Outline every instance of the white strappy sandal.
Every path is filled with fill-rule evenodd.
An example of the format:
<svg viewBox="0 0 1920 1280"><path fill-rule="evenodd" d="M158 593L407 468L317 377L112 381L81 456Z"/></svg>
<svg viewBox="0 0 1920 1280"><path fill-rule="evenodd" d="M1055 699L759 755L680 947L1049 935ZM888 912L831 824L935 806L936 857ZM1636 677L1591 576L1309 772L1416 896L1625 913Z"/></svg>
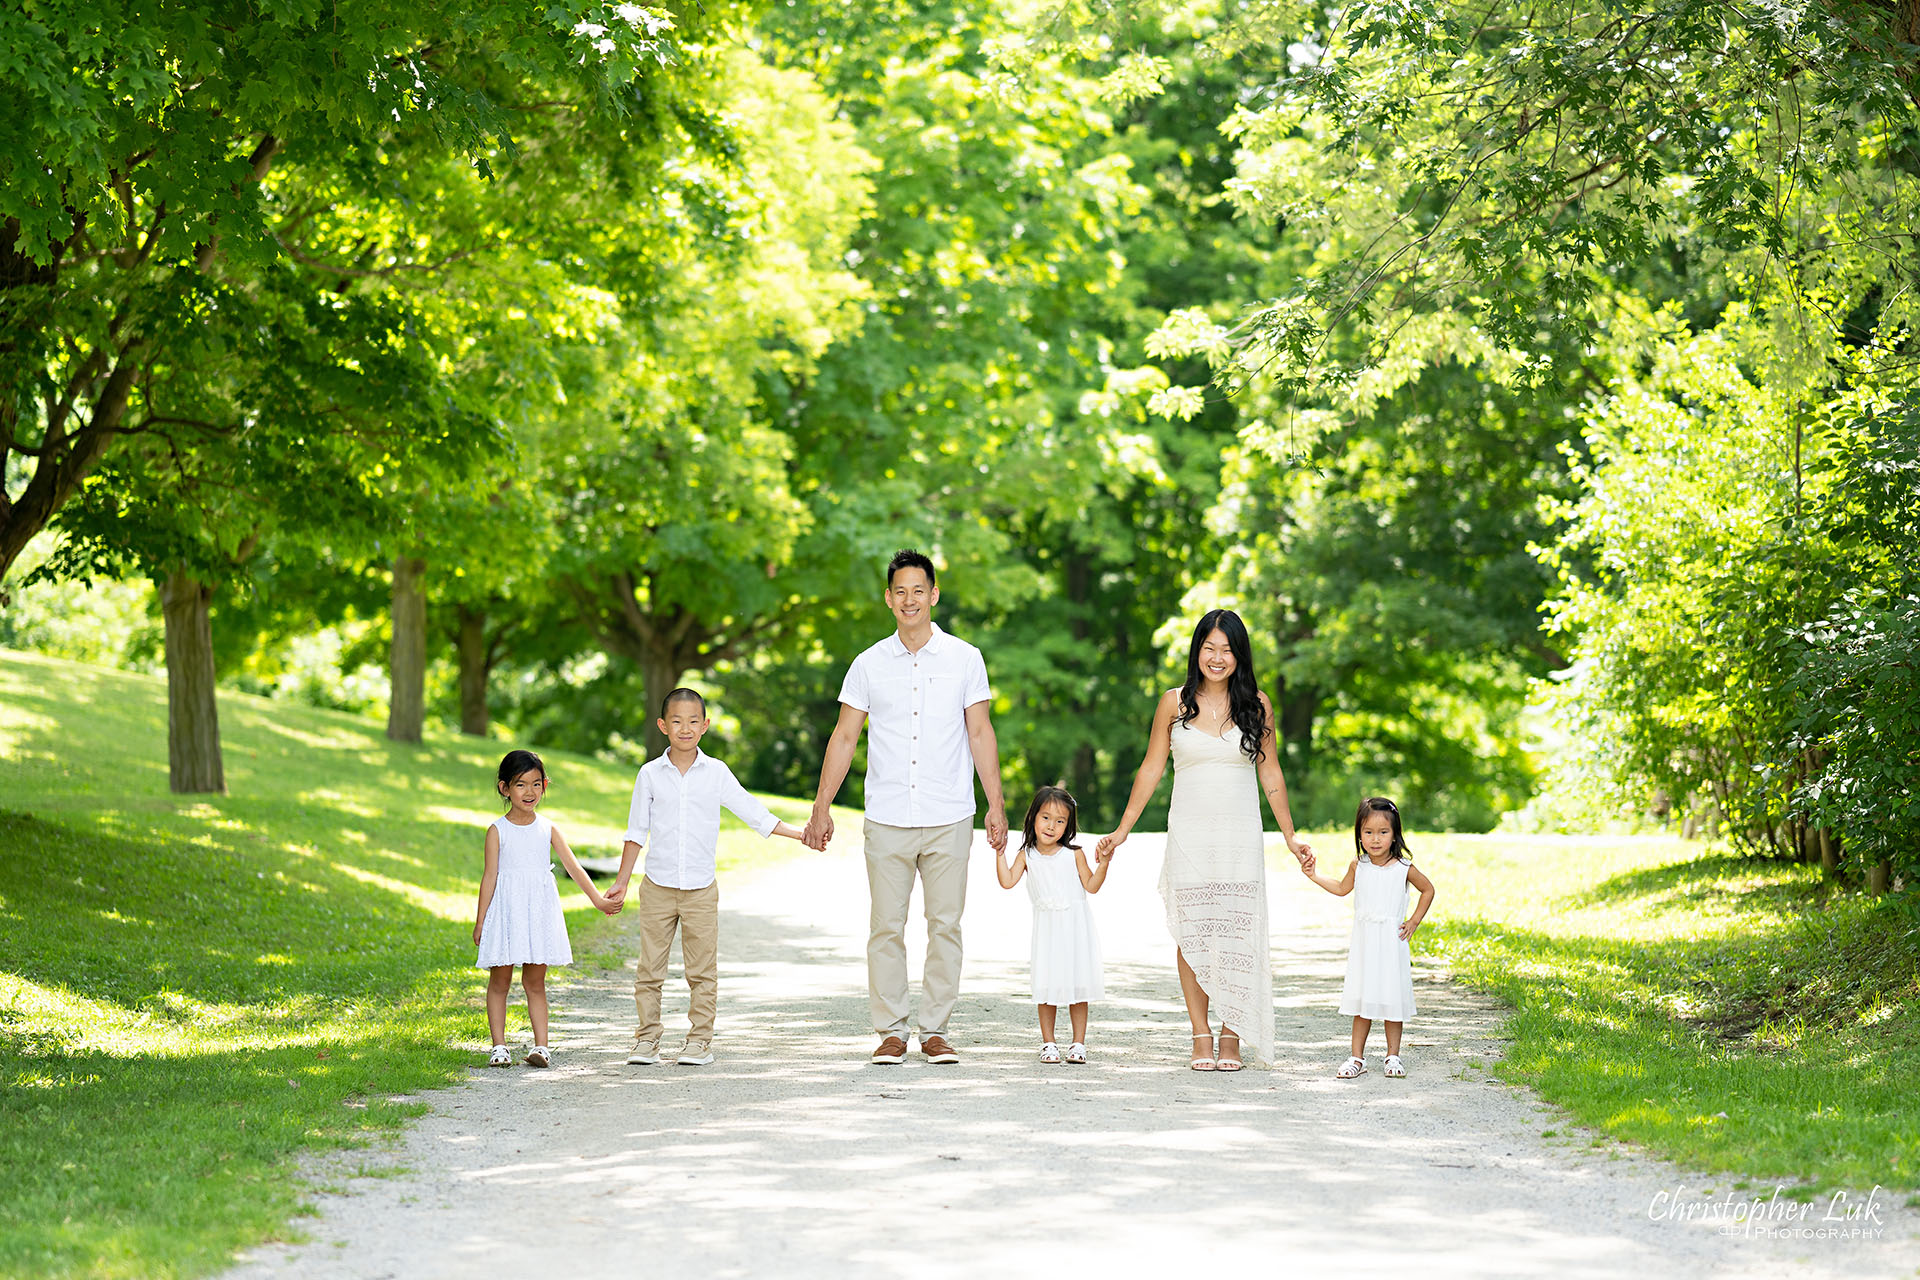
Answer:
<svg viewBox="0 0 1920 1280"><path fill-rule="evenodd" d="M1039 1060L1046 1064L1059 1064L1062 1060L1057 1045L1053 1042L1044 1042L1039 1053Z"/></svg>
<svg viewBox="0 0 1920 1280"><path fill-rule="evenodd" d="M1367 1069L1363 1059L1359 1057L1349 1057L1335 1073L1335 1077L1339 1079L1352 1079L1366 1073Z"/></svg>
<svg viewBox="0 0 1920 1280"><path fill-rule="evenodd" d="M1383 1073L1388 1078L1406 1078L1407 1072L1398 1054L1390 1054L1385 1058Z"/></svg>

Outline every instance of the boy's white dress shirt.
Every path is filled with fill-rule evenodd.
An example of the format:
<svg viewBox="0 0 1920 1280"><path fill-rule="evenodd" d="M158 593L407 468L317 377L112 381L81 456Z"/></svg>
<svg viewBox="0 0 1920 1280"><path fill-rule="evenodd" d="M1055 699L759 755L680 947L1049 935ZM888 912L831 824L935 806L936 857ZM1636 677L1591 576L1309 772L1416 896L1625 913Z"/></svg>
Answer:
<svg viewBox="0 0 1920 1280"><path fill-rule="evenodd" d="M696 890L714 884L721 809L726 808L763 838L770 837L779 820L740 784L726 764L696 749L695 761L683 776L665 753L644 764L637 773L625 839L646 849L643 871L647 880L664 888Z"/></svg>

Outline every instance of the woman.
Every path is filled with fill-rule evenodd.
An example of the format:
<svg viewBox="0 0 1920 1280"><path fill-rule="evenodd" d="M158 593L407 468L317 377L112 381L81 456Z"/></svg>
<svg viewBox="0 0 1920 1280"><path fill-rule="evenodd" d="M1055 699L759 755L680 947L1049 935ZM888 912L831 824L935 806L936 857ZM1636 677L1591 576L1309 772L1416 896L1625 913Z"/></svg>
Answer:
<svg viewBox="0 0 1920 1280"><path fill-rule="evenodd" d="M1193 634L1184 686L1163 694L1155 711L1149 744L1120 826L1097 843L1097 854L1106 855L1123 844L1158 785L1170 753L1175 772L1160 890L1177 948L1178 969L1193 1036L1192 1070L1241 1070L1241 1043L1262 1060L1271 1060L1273 1041L1272 981L1259 794L1264 793L1287 845L1304 867L1312 867L1310 846L1296 838L1280 766L1272 707L1255 679L1247 630L1235 612L1214 609L1202 617ZM1221 1019L1217 1052L1209 1018L1210 1008Z"/></svg>

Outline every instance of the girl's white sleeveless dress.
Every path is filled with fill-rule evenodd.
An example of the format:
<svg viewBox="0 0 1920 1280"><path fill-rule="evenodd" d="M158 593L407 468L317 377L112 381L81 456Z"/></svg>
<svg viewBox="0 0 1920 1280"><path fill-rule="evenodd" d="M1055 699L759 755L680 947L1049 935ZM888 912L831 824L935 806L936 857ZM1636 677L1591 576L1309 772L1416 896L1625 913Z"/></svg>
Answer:
<svg viewBox="0 0 1920 1280"><path fill-rule="evenodd" d="M1088 898L1079 877L1074 850L1063 848L1049 856L1032 849L1026 850L1026 882L1032 903L1031 966L1032 997L1035 1004L1059 1006L1104 999L1102 958Z"/></svg>
<svg viewBox="0 0 1920 1280"><path fill-rule="evenodd" d="M1399 938L1397 931L1405 916L1408 864L1396 857L1383 866L1375 866L1367 856L1357 858L1353 896L1355 915L1339 1013L1377 1020L1405 1022L1415 1014L1409 942Z"/></svg>
<svg viewBox="0 0 1920 1280"><path fill-rule="evenodd" d="M1268 927L1263 829L1256 769L1240 748L1240 731L1230 725L1222 737L1176 721L1171 733L1171 753L1175 771L1160 888L1170 933L1209 998L1212 1018L1241 1035L1243 1054L1271 1062L1274 1039L1272 971Z"/></svg>
<svg viewBox="0 0 1920 1280"><path fill-rule="evenodd" d="M476 968L529 964L570 965L572 957L551 859L552 823L538 814L529 826L517 826L504 816L492 823L499 836L500 850L495 890L482 925Z"/></svg>

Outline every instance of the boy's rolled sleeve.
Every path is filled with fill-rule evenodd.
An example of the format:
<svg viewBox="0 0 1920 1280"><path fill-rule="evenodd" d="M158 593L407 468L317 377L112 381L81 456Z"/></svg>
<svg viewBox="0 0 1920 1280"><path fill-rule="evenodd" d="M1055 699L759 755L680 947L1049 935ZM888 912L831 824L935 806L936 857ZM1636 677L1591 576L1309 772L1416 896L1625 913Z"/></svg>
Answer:
<svg viewBox="0 0 1920 1280"><path fill-rule="evenodd" d="M769 838L779 820L760 801L744 788L726 766L720 765L724 773L721 804L764 839Z"/></svg>
<svg viewBox="0 0 1920 1280"><path fill-rule="evenodd" d="M643 768L636 777L625 840L645 847L651 826L652 788Z"/></svg>

